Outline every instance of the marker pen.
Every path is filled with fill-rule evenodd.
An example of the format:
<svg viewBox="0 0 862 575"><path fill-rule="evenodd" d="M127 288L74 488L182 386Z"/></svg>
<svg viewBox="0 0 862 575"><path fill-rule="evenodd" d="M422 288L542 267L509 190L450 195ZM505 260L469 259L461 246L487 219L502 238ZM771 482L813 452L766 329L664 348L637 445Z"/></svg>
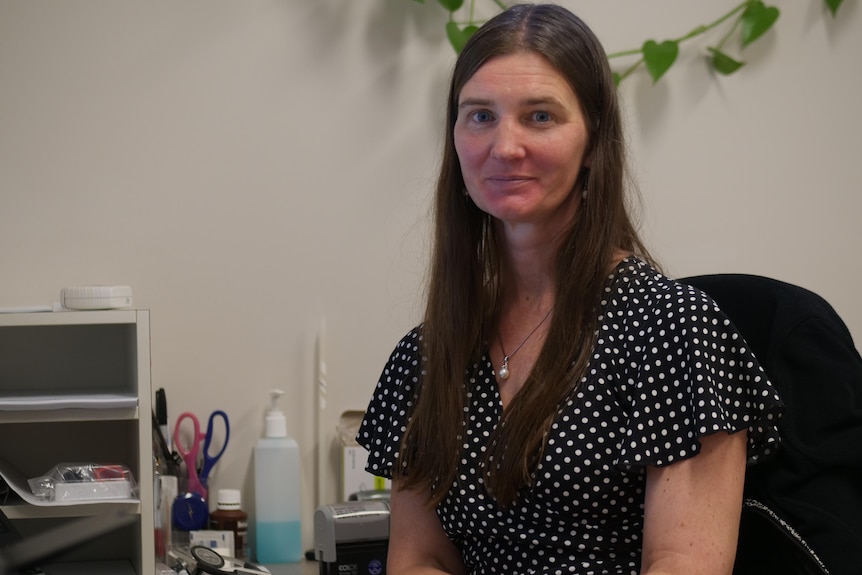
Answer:
<svg viewBox="0 0 862 575"><path fill-rule="evenodd" d="M171 438L168 423L168 417L166 395L164 388L159 388L156 392L156 414L157 422L164 438L169 452L171 451Z"/></svg>

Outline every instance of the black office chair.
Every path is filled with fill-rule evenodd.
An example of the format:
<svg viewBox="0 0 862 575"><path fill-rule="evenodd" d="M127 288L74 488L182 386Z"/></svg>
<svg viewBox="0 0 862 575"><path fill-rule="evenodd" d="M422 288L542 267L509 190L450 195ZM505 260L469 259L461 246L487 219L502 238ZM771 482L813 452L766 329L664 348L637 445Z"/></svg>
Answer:
<svg viewBox="0 0 862 575"><path fill-rule="evenodd" d="M697 287L712 297L740 330L784 400L786 411L780 423L782 447L773 457L747 469L745 497L735 575L859 575L862 571L862 359L844 322L823 298L798 286L759 276L736 274L721 274L684 278L680 281Z"/></svg>

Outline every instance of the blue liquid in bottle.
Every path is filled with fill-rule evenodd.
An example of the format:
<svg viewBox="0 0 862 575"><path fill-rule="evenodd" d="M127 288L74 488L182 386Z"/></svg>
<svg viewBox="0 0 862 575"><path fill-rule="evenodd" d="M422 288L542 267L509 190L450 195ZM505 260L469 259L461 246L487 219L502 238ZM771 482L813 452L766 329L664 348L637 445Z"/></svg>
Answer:
<svg viewBox="0 0 862 575"><path fill-rule="evenodd" d="M258 557L257 561L264 564L271 563L289 563L301 561L303 554L301 543L301 526L299 521L292 522L261 522L257 524Z"/></svg>
<svg viewBox="0 0 862 575"><path fill-rule="evenodd" d="M274 405L283 392L274 389L271 393L272 405L267 414L264 436L260 438L254 448L255 516L255 558L261 564L293 563L301 561L303 557L301 522L301 497L300 456L297 442L286 435L285 415Z"/></svg>

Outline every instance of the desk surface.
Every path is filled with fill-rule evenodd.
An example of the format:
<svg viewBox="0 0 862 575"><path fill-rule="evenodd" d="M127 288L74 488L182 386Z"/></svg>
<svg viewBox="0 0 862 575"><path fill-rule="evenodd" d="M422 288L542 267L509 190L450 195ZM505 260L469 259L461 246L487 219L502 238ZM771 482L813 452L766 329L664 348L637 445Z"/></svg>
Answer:
<svg viewBox="0 0 862 575"><path fill-rule="evenodd" d="M301 562L289 564L281 564L265 565L271 571L273 575L317 575L319 572L319 564L315 561L302 560Z"/></svg>

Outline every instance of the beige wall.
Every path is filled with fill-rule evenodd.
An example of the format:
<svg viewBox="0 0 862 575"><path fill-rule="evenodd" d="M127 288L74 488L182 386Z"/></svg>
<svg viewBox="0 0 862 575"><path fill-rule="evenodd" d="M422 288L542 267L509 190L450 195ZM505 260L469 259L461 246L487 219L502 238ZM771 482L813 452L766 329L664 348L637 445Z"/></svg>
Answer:
<svg viewBox="0 0 862 575"><path fill-rule="evenodd" d="M269 388L285 387L290 430L300 441L304 454L306 546L312 545L311 516L315 499L315 338L325 316L329 387L325 445L332 440L338 412L363 408L393 344L418 319L427 237L427 209L438 153L443 94L454 54L443 38L444 13L435 4L401 0L338 0L232 1L0 0L0 307L52 303L64 285L131 284L138 307L151 309L153 387L166 387L172 411L227 409L234 423L230 447L213 480L214 488L240 486L251 509L250 450L260 431ZM818 291L836 306L857 338L862 338L862 311L856 297L862 285L860 171L862 14L857 1L847 0L834 22L819 2L775 1L783 12L775 30L743 54L748 64L736 77L714 77L704 65L700 40L684 50L681 63L654 88L642 72L623 84L635 172L644 200L643 231L670 274L744 272L778 277ZM635 47L647 38L676 37L732 8L737 0L613 0L588 3L569 1L596 30L610 52ZM329 462L323 501L333 501L335 463Z"/></svg>

